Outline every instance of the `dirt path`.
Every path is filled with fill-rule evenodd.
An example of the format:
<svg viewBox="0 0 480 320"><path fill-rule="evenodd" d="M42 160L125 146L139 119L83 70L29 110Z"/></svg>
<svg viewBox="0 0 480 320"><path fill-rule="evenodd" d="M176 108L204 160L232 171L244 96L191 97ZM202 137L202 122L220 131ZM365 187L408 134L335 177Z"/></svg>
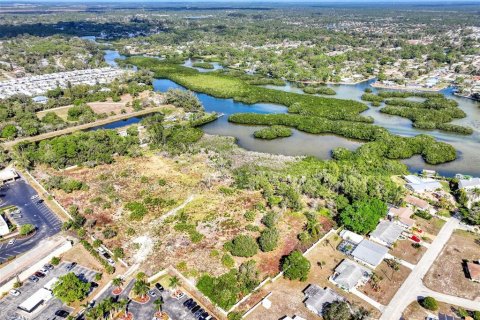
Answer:
<svg viewBox="0 0 480 320"><path fill-rule="evenodd" d="M172 209L157 219L151 222L150 223L151 226L159 225L161 223L166 219L171 216L175 215L178 211L182 209L189 203L195 199L196 195L194 194L192 194L180 205Z"/></svg>

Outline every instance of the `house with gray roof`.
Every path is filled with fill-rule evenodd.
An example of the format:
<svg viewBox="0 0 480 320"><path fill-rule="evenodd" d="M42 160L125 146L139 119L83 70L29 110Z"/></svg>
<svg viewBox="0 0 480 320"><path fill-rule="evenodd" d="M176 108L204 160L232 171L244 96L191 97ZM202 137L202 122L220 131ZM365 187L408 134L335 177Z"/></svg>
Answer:
<svg viewBox="0 0 480 320"><path fill-rule="evenodd" d="M383 260L388 252L389 249L386 247L367 239L365 239L353 250L352 255L354 260L373 269L375 269Z"/></svg>
<svg viewBox="0 0 480 320"><path fill-rule="evenodd" d="M372 273L369 269L358 264L348 259L344 259L337 267L334 273L329 280L344 290L350 291L358 286L366 283L370 277Z"/></svg>
<svg viewBox="0 0 480 320"><path fill-rule="evenodd" d="M306 299L304 302L306 307L311 311L317 315L322 317L324 307L329 304L336 301L344 301L345 299L334 291L328 287L324 288L319 287L319 286L314 284L310 284L304 291Z"/></svg>
<svg viewBox="0 0 480 320"><path fill-rule="evenodd" d="M467 179L460 179L458 183L458 188L461 189L468 190L472 190L478 188L480 189L480 178L471 178Z"/></svg>
<svg viewBox="0 0 480 320"><path fill-rule="evenodd" d="M370 239L376 242L391 248L398 239L403 231L402 227L395 223L390 221L384 220L379 223L374 231L370 233Z"/></svg>

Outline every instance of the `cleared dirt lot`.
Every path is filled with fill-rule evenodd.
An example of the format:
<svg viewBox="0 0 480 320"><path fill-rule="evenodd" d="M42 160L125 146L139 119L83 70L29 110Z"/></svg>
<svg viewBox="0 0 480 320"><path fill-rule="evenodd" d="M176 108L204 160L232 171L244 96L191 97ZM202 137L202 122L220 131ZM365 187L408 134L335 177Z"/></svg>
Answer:
<svg viewBox="0 0 480 320"><path fill-rule="evenodd" d="M416 226L423 230L426 234L421 236L426 236L431 238L437 235L445 223L445 221L441 219L434 217L432 219L428 220L419 217L414 215L413 218L414 218L416 222Z"/></svg>
<svg viewBox="0 0 480 320"><path fill-rule="evenodd" d="M389 267L384 260L374 271L381 279L378 283L378 287L374 288L371 280L363 287L359 289L370 297L384 305L387 305L393 297L399 288L408 276L411 270L401 265L399 266L399 270L396 271Z"/></svg>
<svg viewBox="0 0 480 320"><path fill-rule="evenodd" d="M345 257L343 254L335 249L341 239L335 236L331 236L328 242L323 242L317 245L307 256L312 265L308 280L304 282L294 281L290 281L282 278L265 286L245 304L239 307L242 309L247 309L259 301L270 292L273 292L268 299L272 302L272 308L266 309L260 305L246 319L279 319L286 315L290 316L297 315L307 319L319 319L319 317L310 312L303 304L304 297L303 290L310 284L316 284L322 287L330 287L343 296L350 302L357 306L362 306L371 311L372 317L379 317L378 311L359 298L340 289L327 280L335 268ZM321 267L316 264L321 261L326 263Z"/></svg>
<svg viewBox="0 0 480 320"><path fill-rule="evenodd" d="M413 247L413 242L409 240L400 240L396 242L395 248L391 249L389 253L398 258L406 261L413 264L417 264L427 249L423 246L416 248Z"/></svg>
<svg viewBox="0 0 480 320"><path fill-rule="evenodd" d="M408 306L404 311L403 316L405 320L424 320L427 316L432 315L432 312L427 310L420 305L416 300ZM446 314L452 316L458 317L457 312L456 314L458 308L449 304L438 302L439 309L434 313L436 314L441 313Z"/></svg>
<svg viewBox="0 0 480 320"><path fill-rule="evenodd" d="M453 234L441 253L424 278L424 282L426 286L433 290L440 292L465 298L480 301L480 283L476 283L468 279L465 274L463 260L476 260L480 259L480 245L474 241L478 240L479 236L465 231L457 230Z"/></svg>

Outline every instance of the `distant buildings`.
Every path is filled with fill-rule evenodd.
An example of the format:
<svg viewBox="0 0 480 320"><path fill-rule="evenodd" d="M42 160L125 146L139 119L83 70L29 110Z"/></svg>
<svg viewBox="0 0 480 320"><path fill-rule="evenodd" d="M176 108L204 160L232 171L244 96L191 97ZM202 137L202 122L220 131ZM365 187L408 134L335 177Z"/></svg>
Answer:
<svg viewBox="0 0 480 320"><path fill-rule="evenodd" d="M352 252L352 255L355 260L356 261L369 267L375 269L383 260L388 252L389 249L386 247L364 238Z"/></svg>
<svg viewBox="0 0 480 320"><path fill-rule="evenodd" d="M334 274L330 277L330 281L334 283L341 288L346 291L350 291L358 286L366 283L370 277L372 273L370 270L348 259L344 259L336 268Z"/></svg>
<svg viewBox="0 0 480 320"><path fill-rule="evenodd" d="M29 96L35 96L34 99L38 99L40 103L46 103L45 96L40 96L50 90L55 89L58 87L65 88L71 85L75 85L84 84L88 85L103 84L109 83L122 75L128 71L108 67L104 68L79 70L32 76L4 81L0 82L0 100L17 94L23 94Z"/></svg>
<svg viewBox="0 0 480 320"><path fill-rule="evenodd" d="M324 307L327 305L336 301L344 301L344 298L328 287L324 289L314 284L310 284L304 291L306 299L304 303L307 308L318 316L322 316Z"/></svg>
<svg viewBox="0 0 480 320"><path fill-rule="evenodd" d="M404 229L397 224L393 222L389 221L381 221L373 232L370 233L370 239L376 242L391 248L398 239L404 230Z"/></svg>

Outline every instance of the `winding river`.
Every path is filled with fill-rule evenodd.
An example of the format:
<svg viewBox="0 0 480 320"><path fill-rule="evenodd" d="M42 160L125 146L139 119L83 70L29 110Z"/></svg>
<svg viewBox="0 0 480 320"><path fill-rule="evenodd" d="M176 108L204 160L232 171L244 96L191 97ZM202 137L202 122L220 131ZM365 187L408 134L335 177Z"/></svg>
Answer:
<svg viewBox="0 0 480 320"><path fill-rule="evenodd" d="M217 120L202 127L205 132L211 134L234 136L241 147L250 150L275 154L294 155L310 155L325 159L330 158L331 150L336 147L343 147L353 150L360 146L362 142L347 139L333 135L314 135L295 130L291 137L267 141L253 138L253 132L262 127L233 124L226 121L230 114L241 112L272 113L284 113L288 111L286 107L274 104L260 103L249 105L228 99L216 98L206 94L196 93L208 112L214 111L225 114ZM434 166L425 164L421 157L417 156L403 161L413 172L426 168L433 169L446 176L452 176L456 173L461 173L480 176L480 103L468 99L455 96L452 89L448 88L442 91L445 96L458 102L460 107L468 116L463 119L456 119L453 123L466 125L472 127L474 131L473 135L467 136L433 130L426 131L413 128L410 120L396 116L384 114L378 111L383 107L371 107L362 114L373 117L375 124L386 128L393 133L403 136L413 136L424 133L431 135L437 139L453 145L458 153L458 159L452 162ZM337 93L336 98L349 99L360 101L361 96L368 86L375 92L379 91L371 86L374 79L353 85L330 85ZM171 88L184 88L174 82L166 79L155 79L153 85L155 91L164 92ZM125 59L116 51L108 49L105 53L105 60L110 66L118 67L114 59ZM284 86L264 86L272 89L292 92L303 93L301 89L287 82ZM183 65L193 68L191 60L187 60ZM202 72L207 72L212 70L194 68ZM222 67L217 63L214 70Z"/></svg>

